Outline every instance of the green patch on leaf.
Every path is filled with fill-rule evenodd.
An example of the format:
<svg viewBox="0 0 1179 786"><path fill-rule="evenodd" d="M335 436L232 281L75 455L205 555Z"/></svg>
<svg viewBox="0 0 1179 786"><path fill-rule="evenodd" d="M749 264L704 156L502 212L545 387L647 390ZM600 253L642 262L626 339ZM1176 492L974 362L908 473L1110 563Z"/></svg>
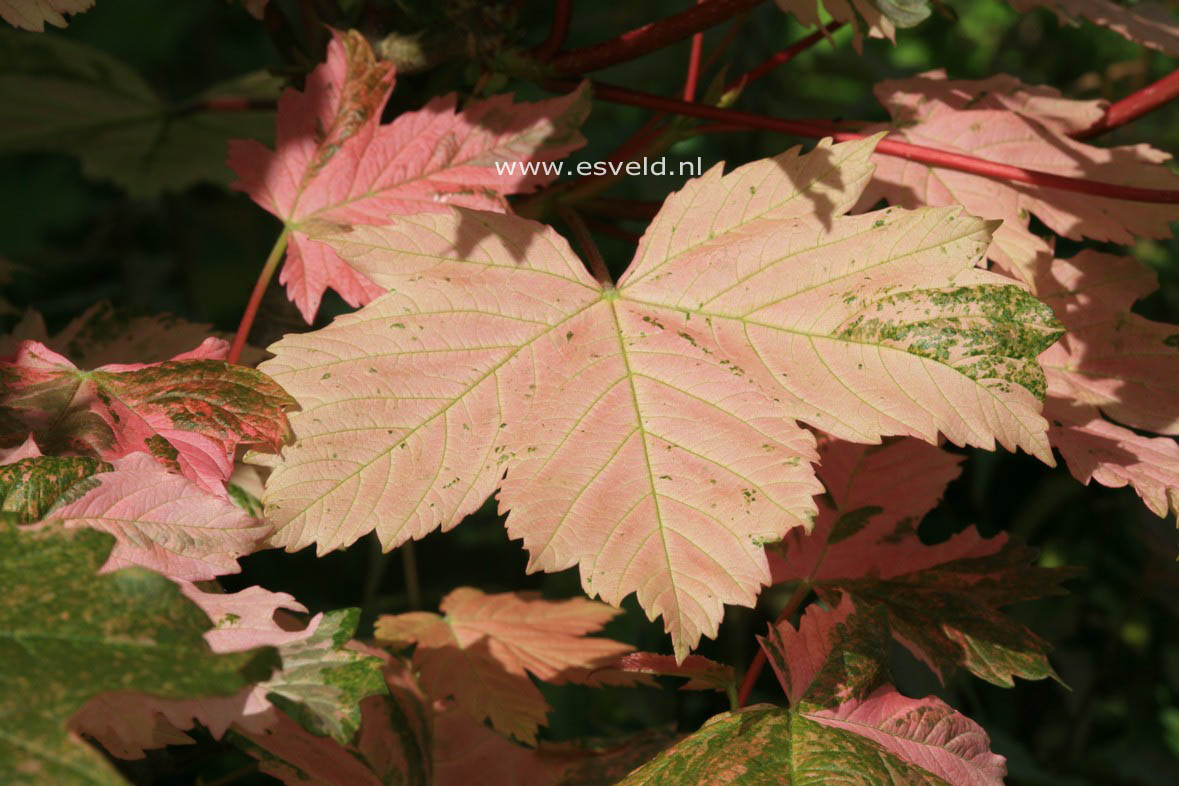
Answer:
<svg viewBox="0 0 1179 786"><path fill-rule="evenodd" d="M1018 286L973 285L945 289L917 290L894 293L864 304L859 314L837 334L841 339L888 345L950 366L972 379L994 386L1015 383L1043 399L1046 388L1044 373L1035 359L1065 332L1049 307Z"/></svg>
<svg viewBox="0 0 1179 786"><path fill-rule="evenodd" d="M97 485L97 481L90 479L93 475L113 470L110 464L91 457L65 457L37 456L23 459L0 467L0 512L11 514L17 523L27 524L40 520L54 509L78 499Z"/></svg>
<svg viewBox="0 0 1179 786"><path fill-rule="evenodd" d="M325 613L311 636L279 648L284 668L264 685L269 700L310 732L319 736L329 736L345 745L358 730L361 720L360 701L369 696L387 693L380 659L343 648L355 632L360 613L359 609L349 608Z"/></svg>
<svg viewBox="0 0 1179 786"><path fill-rule="evenodd" d="M202 636L211 627L207 616L168 579L144 569L130 568L98 576L115 539L90 529L66 532L54 527L20 530L0 522L0 586L5 587L5 602L0 605L0 739L0 780L8 786L125 783L101 754L66 732L69 717L96 694L112 691L138 691L173 700L235 693L248 683L266 677L275 661L271 648L215 655Z"/></svg>

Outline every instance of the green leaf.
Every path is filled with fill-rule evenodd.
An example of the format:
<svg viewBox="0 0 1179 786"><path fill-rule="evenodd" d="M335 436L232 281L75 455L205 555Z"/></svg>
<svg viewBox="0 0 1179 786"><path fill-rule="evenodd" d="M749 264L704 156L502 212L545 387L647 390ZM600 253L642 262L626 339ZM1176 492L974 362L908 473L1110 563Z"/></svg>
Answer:
<svg viewBox="0 0 1179 786"><path fill-rule="evenodd" d="M383 662L378 658L343 648L355 633L361 610L350 608L326 612L310 637L280 647L283 669L263 688L268 688L267 699L313 734L330 737L342 744L348 744L361 724L360 701L369 696L387 694L387 690L381 670Z"/></svg>
<svg viewBox="0 0 1179 786"><path fill-rule="evenodd" d="M274 660L272 648L222 655L214 655L202 635L211 626L207 615L182 595L178 586L159 575L137 567L97 576L114 542L110 535L88 530L67 532L51 527L19 530L0 521L0 586L5 587L5 602L0 605L0 779L7 786L30 784L120 784L125 782L97 751L67 734L68 718L91 697L107 691L141 691L169 699L232 694L248 683L265 677Z"/></svg>
<svg viewBox="0 0 1179 786"><path fill-rule="evenodd" d="M224 162L229 138L269 139L273 134L274 111L248 108L231 111L210 111L208 101L230 96L270 101L278 98L279 81L262 74L244 76L186 101L171 103L155 93L143 78L124 63L99 50L57 37L23 35L14 31L0 30L0 152L36 150L63 152L78 157L87 176L114 181L135 196L144 197L185 188L197 182L229 183L233 176Z"/></svg>
<svg viewBox="0 0 1179 786"><path fill-rule="evenodd" d="M77 499L97 485L97 481L89 480L92 475L113 470L112 464L89 457L63 457L40 456L21 459L11 464L0 466L0 512L12 515L16 523L27 524L40 520L56 507Z"/></svg>

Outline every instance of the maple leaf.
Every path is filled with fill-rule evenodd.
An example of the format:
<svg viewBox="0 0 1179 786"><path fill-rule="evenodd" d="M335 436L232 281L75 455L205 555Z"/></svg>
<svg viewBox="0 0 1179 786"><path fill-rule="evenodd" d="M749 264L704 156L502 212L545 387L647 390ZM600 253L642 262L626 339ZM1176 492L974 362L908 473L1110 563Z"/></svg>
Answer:
<svg viewBox="0 0 1179 786"><path fill-rule="evenodd" d="M54 455L74 453L110 460L136 452L148 452L169 469L179 472L212 493L224 494L223 482L231 472L233 451L239 443L278 446L289 430L283 408L294 403L275 383L260 372L223 362L227 344L211 337L194 350L157 364L106 365L88 373L36 341L21 341L13 358L0 358L0 444L17 442L32 431L39 445Z"/></svg>
<svg viewBox="0 0 1179 786"><path fill-rule="evenodd" d="M994 684L1010 687L1015 674L1030 680L1056 676L1046 658L1047 643L997 610L1004 605L1060 592L1055 585L1072 574L1069 570L1033 567L1033 553L1008 541L1003 533L986 541L972 527L930 547L922 543L917 534L917 523L939 501L947 484L958 475L962 458L913 439L902 439L879 446L865 446L834 440L821 445L819 475L829 493L820 499L820 512L811 534L792 532L769 552L774 583L803 582L831 602L844 593L883 609L891 635L942 678L958 666ZM906 494L896 495L896 478L906 477Z"/></svg>
<svg viewBox="0 0 1179 786"><path fill-rule="evenodd" d="M184 593L212 619L215 627L204 635L213 652L232 653L260 646L275 647L282 665L267 679L244 687L232 696L166 700L152 694L122 691L98 696L73 718L72 727L96 739L114 755L129 759L143 758L145 749L192 741L184 732L199 722L219 739L232 727L240 734L264 735L289 726L306 729L311 737L325 736L343 743L351 739L359 729L364 699L385 694L380 658L347 647L360 615L357 609L334 610L314 616L303 629L290 630L275 621L279 608L305 612L306 608L289 595L254 587L232 594L205 593L190 584L181 584Z"/></svg>
<svg viewBox="0 0 1179 786"><path fill-rule="evenodd" d="M231 654L214 654L201 636L209 627L208 619L171 581L138 567L97 575L113 540L109 535L88 530L69 532L50 526L16 528L0 521L0 584L5 587L5 603L0 605L0 735L0 769L9 784L122 784L126 783L98 752L67 734L66 719L91 698L109 690L143 690L168 699L229 694L268 673L272 650L257 649Z"/></svg>
<svg viewBox="0 0 1179 786"><path fill-rule="evenodd" d="M1050 397L1046 403L1045 412L1051 419L1050 438L1065 460L1072 475L1084 485L1093 480L1112 489L1131 485L1147 507L1158 516L1166 516L1169 511L1179 512L1179 443L1171 437L1148 437L1104 419L1096 407Z"/></svg>
<svg viewBox="0 0 1179 786"><path fill-rule="evenodd" d="M43 33L45 23L64 28L67 24L64 14L75 14L83 12L94 6L95 0L0 0L0 16L15 27Z"/></svg>
<svg viewBox="0 0 1179 786"><path fill-rule="evenodd" d="M280 280L308 323L312 323L325 289L333 288L352 306L364 305L384 291L311 234L316 225L382 224L395 214L445 210L448 205L507 211L506 194L528 192L554 179L557 172L528 173L519 167L526 163L552 161L585 144L577 130L589 110L586 86L569 95L532 104L514 104L509 95L499 95L456 111L457 97L452 94L434 99L421 110L404 113L389 125L380 126L380 116L394 85L393 63L377 60L361 33L334 31L325 62L308 76L306 91L285 90L279 102L276 152L254 141L231 142L229 164L242 180L234 186L248 193L260 206L282 219L289 234L289 249ZM507 162L514 168L501 173L495 164Z"/></svg>
<svg viewBox="0 0 1179 786"><path fill-rule="evenodd" d="M275 111L245 106L238 111L224 111L224 100L271 102L278 96L281 80L263 71L245 74L213 86L199 94L177 101L163 98L136 70L103 50L53 35L37 37L11 30L0 30L0 148L2 152L45 151L66 153L78 159L86 176L114 182L136 197L151 197L206 182L228 185L234 175L225 164L225 146L231 138L272 139Z"/></svg>
<svg viewBox="0 0 1179 786"><path fill-rule="evenodd" d="M522 592L487 594L473 588L459 588L446 595L439 607L445 616L424 612L382 616L376 621L375 638L399 648L417 644L412 660L427 693L436 698L454 697L458 705L478 722L488 718L495 729L534 744L537 728L545 722L549 707L527 674L549 683L614 684L634 682L634 676L601 670L632 648L624 643L584 635L596 631L619 612L603 604L581 598L556 601L541 599L537 594Z"/></svg>
<svg viewBox="0 0 1179 786"><path fill-rule="evenodd" d="M117 538L106 569L137 564L176 579L200 580L238 571L236 557L252 552L270 527L230 504L224 497L211 495L183 477L168 473L145 454L134 454L109 464L90 457L43 457L32 438L0 460L0 513L23 525L49 517L70 527L88 527L108 532Z"/></svg>
<svg viewBox="0 0 1179 786"><path fill-rule="evenodd" d="M257 458L274 466L262 502L276 529L271 542L294 550L318 541L320 554L376 529L385 549L459 522L498 486L509 533L532 552L529 569L555 571L579 564L584 590L614 605L633 590L650 616L663 615L680 661L703 634L714 636L726 603L750 605L769 576L763 545L808 522L814 514L813 434L793 423L796 418L845 438L874 442L891 433L993 448L996 441L1052 461L1038 409L1044 378L1034 359L1058 334L1049 310L1007 279L975 268L989 240L989 225L952 208L842 216L869 176L872 139L754 162L725 175L716 167L669 198L641 240L633 265L615 289L593 280L559 234L519 217L462 211L402 217L394 224L323 237L390 294L320 331L283 338L263 366L303 407L291 420L297 440L278 457Z"/></svg>
<svg viewBox="0 0 1179 786"><path fill-rule="evenodd" d="M681 687L686 690L715 690L728 693L735 699L736 683L733 667L720 663L699 655L690 655L679 664L672 656L649 652L637 652L622 656L609 666L626 672L668 676L685 677L690 680Z"/></svg>
<svg viewBox="0 0 1179 786"><path fill-rule="evenodd" d="M619 782L621 786L710 781L721 771L752 783L826 783L832 773L855 773L856 783L909 784L916 786L1001 786L1006 767L1004 758L990 752L986 731L937 698L910 699L896 692L877 656L887 645L881 615L869 604L858 604L846 597L830 612L812 605L802 617L797 631L787 621L771 627L768 635L758 639L791 702L791 709L760 705L715 716L701 728Z"/></svg>
<svg viewBox="0 0 1179 786"><path fill-rule="evenodd" d="M1120 5L1110 0L1010 0L1012 6L1022 12L1027 12L1038 6L1046 7L1055 13L1063 22L1075 24L1078 17L1086 18L1095 24L1108 28L1128 39L1149 48L1158 50L1173 57L1179 56L1179 21L1165 6L1151 2L1141 2L1130 6Z"/></svg>
<svg viewBox="0 0 1179 786"><path fill-rule="evenodd" d="M1035 265L1032 286L1036 296L1051 306L1068 333L1039 358L1045 371L1050 395L1098 407L1111 418L1132 427L1164 434L1179 435L1179 325L1159 323L1130 312L1134 302L1158 289L1156 274L1136 259L1087 250L1070 259L1056 259Z"/></svg>
<svg viewBox="0 0 1179 786"><path fill-rule="evenodd" d="M58 353L70 358L79 366L93 367L116 363L151 363L165 361L200 344L209 336L230 341L233 335L212 331L209 325L189 322L168 314L131 317L116 311L110 303L104 301L92 305L58 332L51 336L41 314L33 309L26 310L10 335L0 337L0 357L14 355L21 340L37 341ZM263 359L263 350L246 345L240 365L254 366Z"/></svg>
<svg viewBox="0 0 1179 786"><path fill-rule="evenodd" d="M1171 155L1144 144L1107 148L1090 146L1067 136L1087 127L1104 115L1105 101L1070 101L1051 88L1025 86L1014 78L1003 74L979 81L950 81L938 70L911 79L882 81L874 87L874 94L893 116L892 137L908 142L1050 173L1115 184L1175 189L1177 177L1165 166ZM1127 243L1138 237L1170 237L1169 222L1179 219L1178 205L1151 204L1036 187L879 155L874 157L876 172L859 205L867 209L881 199L904 206L960 204L979 217L1002 220L989 251L989 256L1030 284L1030 267L1038 256L1051 254L1050 246L1027 228L1032 213L1057 234L1074 239L1090 239Z"/></svg>
<svg viewBox="0 0 1179 786"><path fill-rule="evenodd" d="M871 38L885 38L895 44L897 27L908 27L917 24L929 15L928 3L921 0L775 0L775 4L782 10L793 15L803 26L818 27L826 23L828 14L833 21L849 23L854 31L853 44L857 52L862 52L863 37L860 27L861 20Z"/></svg>
<svg viewBox="0 0 1179 786"><path fill-rule="evenodd" d="M212 494L180 475L169 473L147 454L137 453L115 460L109 470L86 476L81 490L75 486L67 489L71 502L59 501L43 515L70 528L87 527L114 534L117 544L111 553L107 570L137 564L175 579L198 581L241 570L236 558L254 552L271 527L253 518L223 496ZM88 460L83 458L51 459L42 457L36 469L42 473L62 462Z"/></svg>
<svg viewBox="0 0 1179 786"><path fill-rule="evenodd" d="M277 722L263 729L238 729L230 735L234 743L259 761L259 769L292 786L382 786L391 782L411 786L445 785L445 781L436 777L433 768L434 723L430 703L410 673L408 663L383 651L353 642L356 651L380 660L387 693L366 697L359 705L362 717L359 733L345 745L328 736L317 736L279 712Z"/></svg>
<svg viewBox="0 0 1179 786"><path fill-rule="evenodd" d="M1061 453L1075 478L1086 484L1091 480L1113 487L1132 485L1149 509L1161 517L1179 508L1179 444L1171 437L1179 433L1179 326L1153 322L1130 311L1135 301L1158 288L1155 274L1136 260L1087 250L1070 259L1040 259L1031 267L1033 291L1052 307L1069 333L1039 357L1049 385L1044 414L1051 420L1050 441ZM1126 426L1167 436L1153 437L1135 432Z"/></svg>
<svg viewBox="0 0 1179 786"><path fill-rule="evenodd" d="M451 699L428 700L411 674L409 662L381 651L363 649L383 657L389 695L370 697L361 702L363 720L359 735L345 746L329 738L314 736L283 716L278 724L261 732L231 732L234 743L259 760L259 769L292 786L381 786L390 782L418 786L465 786L474 782L486 786L569 786L612 783L666 745L667 733L647 732L612 745L588 747L541 742L536 749L518 745L472 718Z"/></svg>

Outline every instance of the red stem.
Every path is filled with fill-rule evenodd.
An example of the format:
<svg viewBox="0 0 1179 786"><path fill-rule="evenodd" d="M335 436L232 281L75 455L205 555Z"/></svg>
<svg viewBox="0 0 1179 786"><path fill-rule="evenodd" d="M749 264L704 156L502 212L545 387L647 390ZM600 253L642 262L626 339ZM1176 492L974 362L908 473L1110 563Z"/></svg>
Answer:
<svg viewBox="0 0 1179 786"><path fill-rule="evenodd" d="M232 344L227 359L229 363L237 363L245 346L251 328L262 300L280 260L282 259L287 246L289 229L284 227L271 250L255 284Z"/></svg>
<svg viewBox="0 0 1179 786"><path fill-rule="evenodd" d="M554 14L549 36L533 52L534 57L541 62L546 62L554 56L563 44L567 36L570 23L572 0L556 0L554 7Z"/></svg>
<svg viewBox="0 0 1179 786"><path fill-rule="evenodd" d="M695 98L699 77L703 43L703 32L697 32L692 37L691 47L684 86L682 96L684 101L693 102ZM696 0L697 6L706 0Z"/></svg>
<svg viewBox="0 0 1179 786"><path fill-rule="evenodd" d="M781 51L771 56L754 68L730 82L725 88L726 93L739 89L743 89L746 85L763 77L781 65L790 61L822 40L830 38L831 34L843 26L844 22L835 21L803 38Z"/></svg>
<svg viewBox="0 0 1179 786"><path fill-rule="evenodd" d="M738 692L738 708L746 705L757 681L767 661L764 650L759 646L744 676ZM776 625L789 618L797 612L802 603L810 593L811 588L809 583L804 581L799 583L773 624Z"/></svg>
<svg viewBox="0 0 1179 786"><path fill-rule="evenodd" d="M1053 174L885 138L878 142L875 152L942 168L960 171L1000 180L1124 200L1153 203L1179 204L1179 191L1145 188L1099 182ZM832 136L836 142L864 139L867 134L839 130L833 126L819 121L789 120L689 102L595 82L593 86L595 98L613 102L708 119L729 125L734 124L747 128L768 130L802 137L819 139ZM570 89L570 84L556 79L552 84L562 90Z"/></svg>
<svg viewBox="0 0 1179 786"><path fill-rule="evenodd" d="M557 71L570 74L579 74L596 70L637 58L705 30L741 12L760 4L764 0L706 0L687 10L624 33L613 39L569 51L554 58L550 63Z"/></svg>
<svg viewBox="0 0 1179 786"><path fill-rule="evenodd" d="M1075 139L1084 140L1126 124L1159 108L1179 96L1179 69L1109 106L1103 118L1089 128L1073 135Z"/></svg>
<svg viewBox="0 0 1179 786"><path fill-rule="evenodd" d="M743 707L747 705L749 698L758 679L767 661L766 655L759 645L757 650L744 676L738 692L738 707Z"/></svg>

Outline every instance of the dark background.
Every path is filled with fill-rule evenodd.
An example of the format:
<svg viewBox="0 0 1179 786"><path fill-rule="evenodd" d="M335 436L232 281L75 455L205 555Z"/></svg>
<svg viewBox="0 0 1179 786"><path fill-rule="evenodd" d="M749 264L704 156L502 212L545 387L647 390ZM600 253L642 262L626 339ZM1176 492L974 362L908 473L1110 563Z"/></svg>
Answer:
<svg viewBox="0 0 1179 786"><path fill-rule="evenodd" d="M1154 518L1131 491L1079 486L1062 467L1050 469L1024 455L968 451L964 472L921 530L931 543L973 523L986 535L1006 530L1040 548L1041 565L1079 565L1086 574L1069 582L1070 596L1019 605L1010 612L1054 644L1053 663L1070 690L1048 681L1003 690L963 675L940 687L931 673L897 648L897 685L910 696L938 693L989 730L996 751L1008 757L1011 785L1179 784L1179 572L1175 565L1175 521ZM0 315L0 328L9 329L26 306L39 309L54 330L98 300L108 299L126 314L169 312L232 332L280 224L243 195L211 184L134 200L116 185L87 179L74 159L58 152L0 153L0 261L16 266L2 292L12 310ZM947 2L948 11L898 35L898 45L867 40L862 57L854 52L846 29L745 91L737 108L784 117L887 119L870 92L874 81L944 67L952 78L980 78L1007 71L1029 83L1055 85L1068 97L1116 99L1174 70L1176 62L1094 26L1064 27L1047 11L1020 16L1000 1ZM182 99L215 82L265 67L298 81L322 56L325 34L305 16L311 11L336 24L411 31L431 22L447 30L443 3L273 0L269 28L226 0L99 0L95 8L74 18L67 30L46 33L99 47L136 68L161 95ZM334 554L264 552L243 559L244 571L221 582L231 590L255 584L292 593L313 611L361 605L365 636L376 613L408 611L407 560L415 562L422 607L433 610L444 593L464 584L490 591L531 588L556 598L580 593L576 572L524 576L525 554L505 533L491 503L456 529L382 556L371 537ZM553 708L545 738L605 737L664 723L689 731L728 705L720 695L678 691L671 679L660 689L543 688ZM153 752L146 761L121 764L132 779L145 784L188 784L236 773L249 759L199 733L199 745ZM577 2L567 46L589 44L686 7L690 0L631 3L583 2ZM738 74L808 32L768 3L756 9L720 62ZM704 642L699 652L743 670L754 654L754 639L786 602L781 593L769 589L754 610L730 608L718 640ZM679 143L668 156L739 165L803 142L773 132L702 135ZM401 76L385 119L450 89L469 94L484 70L470 59L458 59L421 74ZM689 47L686 42L596 75L605 81L678 97ZM1159 272L1162 288L1135 308L1151 318L1179 323L1179 242L1142 241L1128 251ZM569 160L601 160L646 120L646 111L596 102L583 131L591 142ZM1179 106L1172 105L1102 138L1100 144L1144 143L1179 152ZM606 633L648 650L669 651L661 625L648 622L631 597ZM274 285L253 336L262 345L285 332L307 329ZM517 26L498 29L506 43L537 44L548 34L549 2L525 0ZM626 178L608 195L658 201L682 182L675 177ZM603 235L598 240L616 276L625 267L634 246ZM496 79L484 86L534 99L546 95L533 85ZM767 670L753 699L781 702L781 692ZM329 293L317 325L348 308ZM246 773L225 783L269 783L267 776ZM719 41L723 27L706 35L705 53ZM1061 256L1072 255L1082 244L1060 242ZM455 13L489 4L454 2Z"/></svg>

